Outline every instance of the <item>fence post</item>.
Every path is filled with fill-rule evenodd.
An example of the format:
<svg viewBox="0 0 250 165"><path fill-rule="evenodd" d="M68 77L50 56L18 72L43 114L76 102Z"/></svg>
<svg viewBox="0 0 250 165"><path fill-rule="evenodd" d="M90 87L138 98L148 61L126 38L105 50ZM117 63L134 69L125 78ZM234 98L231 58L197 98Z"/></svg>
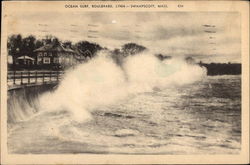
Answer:
<svg viewBox="0 0 250 165"><path fill-rule="evenodd" d="M21 86L23 83L23 75L21 70L20 75L21 73L20 77L21 81Z"/></svg>
<svg viewBox="0 0 250 165"><path fill-rule="evenodd" d="M16 84L15 81L15 77L16 71L14 71L13 74L13 84L15 85Z"/></svg>
<svg viewBox="0 0 250 165"><path fill-rule="evenodd" d="M43 71L43 85L45 81L45 73Z"/></svg>
<svg viewBox="0 0 250 165"><path fill-rule="evenodd" d="M51 81L52 75L52 71L50 71L50 83Z"/></svg>
<svg viewBox="0 0 250 165"><path fill-rule="evenodd" d="M28 84L30 84L30 71L28 71Z"/></svg>
<svg viewBox="0 0 250 165"><path fill-rule="evenodd" d="M59 71L57 71L57 81L59 81Z"/></svg>
<svg viewBox="0 0 250 165"><path fill-rule="evenodd" d="M37 83L37 70L35 73L35 83Z"/></svg>

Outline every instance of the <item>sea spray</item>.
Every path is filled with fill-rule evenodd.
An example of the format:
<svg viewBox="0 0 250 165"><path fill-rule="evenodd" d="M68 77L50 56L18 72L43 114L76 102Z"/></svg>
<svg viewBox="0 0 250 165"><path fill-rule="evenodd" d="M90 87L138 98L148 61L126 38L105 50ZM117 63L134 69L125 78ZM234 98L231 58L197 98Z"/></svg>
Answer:
<svg viewBox="0 0 250 165"><path fill-rule="evenodd" d="M120 67L115 64L110 57L99 56L85 64L78 66L76 69L66 73L65 77L56 91L45 95L41 99L41 103L42 107L46 107L47 110L61 110L65 109L72 113L74 120L81 121L87 120L91 118L89 111L99 106L104 105L111 104L120 99L125 97L126 95L125 87L126 85L123 72Z"/></svg>
<svg viewBox="0 0 250 165"><path fill-rule="evenodd" d="M156 88L166 88L170 86L182 85L196 81L201 79L206 73L205 69L195 65L188 64L183 60L177 59L173 59L161 61L151 54L143 54L127 57L122 65L122 67L115 64L111 57L102 53L102 54L89 61L89 62L78 66L73 70L67 72L56 91L45 94L40 99L40 104L42 109L54 111L66 110L72 115L73 119L80 122L91 120L91 111L99 107L112 104L131 95L139 93L152 91Z"/></svg>
<svg viewBox="0 0 250 165"><path fill-rule="evenodd" d="M170 59L162 61L150 54L143 54L136 56L131 56L126 59L124 66L126 74L128 77L128 86L131 93L151 91L155 88L165 88L169 86L174 86L183 85L195 82L195 81L199 80L207 74L205 69L193 64L193 65L187 63L182 59Z"/></svg>

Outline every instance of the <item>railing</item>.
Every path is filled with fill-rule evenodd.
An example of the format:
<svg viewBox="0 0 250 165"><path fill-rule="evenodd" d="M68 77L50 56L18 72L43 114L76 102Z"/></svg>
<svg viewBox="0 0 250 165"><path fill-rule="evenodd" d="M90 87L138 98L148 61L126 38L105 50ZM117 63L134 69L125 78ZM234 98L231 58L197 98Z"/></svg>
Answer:
<svg viewBox="0 0 250 165"><path fill-rule="evenodd" d="M8 87L19 86L32 85L41 84L56 83L61 80L62 74L65 72L61 71L8 71L8 77L7 79L8 83Z"/></svg>

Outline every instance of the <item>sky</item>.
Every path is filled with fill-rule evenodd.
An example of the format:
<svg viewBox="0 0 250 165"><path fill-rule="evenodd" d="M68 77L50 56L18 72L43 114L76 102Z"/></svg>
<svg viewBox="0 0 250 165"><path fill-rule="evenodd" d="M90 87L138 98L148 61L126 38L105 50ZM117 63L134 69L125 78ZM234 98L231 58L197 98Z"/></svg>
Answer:
<svg viewBox="0 0 250 165"><path fill-rule="evenodd" d="M9 15L8 24L8 34L16 34L20 33L24 36L31 35L41 38L47 35L52 35L57 37L62 40L69 40L73 42L84 40L95 42L110 49L120 48L125 43L133 42L144 46L154 53L160 53L175 57L182 57L191 56L198 60L205 62L241 62L241 47L240 14L236 12L84 12L80 11L74 12L59 12L55 11L37 12L20 12L16 11Z"/></svg>

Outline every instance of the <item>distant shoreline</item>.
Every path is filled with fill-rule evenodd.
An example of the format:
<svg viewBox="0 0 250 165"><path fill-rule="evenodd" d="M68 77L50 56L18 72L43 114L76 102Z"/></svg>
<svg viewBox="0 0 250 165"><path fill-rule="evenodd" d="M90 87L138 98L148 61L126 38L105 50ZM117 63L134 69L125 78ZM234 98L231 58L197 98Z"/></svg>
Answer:
<svg viewBox="0 0 250 165"><path fill-rule="evenodd" d="M207 70L207 75L211 76L220 75L240 75L241 73L241 64L239 63L208 63L210 64L204 63L199 63L199 65L206 68Z"/></svg>

